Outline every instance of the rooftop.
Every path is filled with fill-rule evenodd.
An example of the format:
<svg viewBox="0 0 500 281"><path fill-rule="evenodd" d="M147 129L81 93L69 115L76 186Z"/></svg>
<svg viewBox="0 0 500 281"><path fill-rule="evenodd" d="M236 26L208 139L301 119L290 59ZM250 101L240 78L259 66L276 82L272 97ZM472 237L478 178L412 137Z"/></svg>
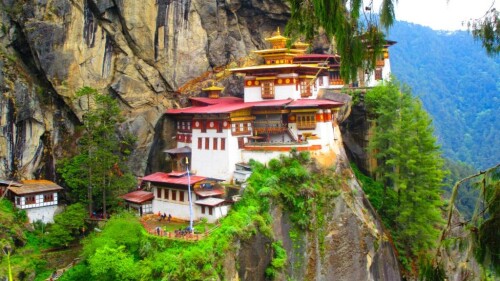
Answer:
<svg viewBox="0 0 500 281"><path fill-rule="evenodd" d="M195 106L184 108L167 110L166 114L199 114L228 113L243 109L257 107L283 107L287 108L308 107L339 107L343 105L343 103L329 100L315 99L304 99L294 100L290 99L278 100L271 100L252 102L244 102L241 98L239 102L235 101L227 104L226 102L204 106ZM212 99L215 101L218 99Z"/></svg>
<svg viewBox="0 0 500 281"><path fill-rule="evenodd" d="M166 184L184 185L187 186L188 184L188 180L191 185L192 185L208 178L200 176L193 175L188 178L188 176L177 177L169 175L168 173L161 172L157 172L146 176L141 179L144 181Z"/></svg>
<svg viewBox="0 0 500 281"><path fill-rule="evenodd" d="M211 198L207 198L195 201L194 203L200 205L208 206L213 207L221 204L221 203L225 202L225 199L217 198L209 197Z"/></svg>
<svg viewBox="0 0 500 281"><path fill-rule="evenodd" d="M12 192L18 195L24 195L28 194L41 193L53 191L58 191L63 190L63 188L55 183L51 181L45 180L26 180L21 182L23 186L10 186L9 189Z"/></svg>
<svg viewBox="0 0 500 281"><path fill-rule="evenodd" d="M152 192L142 191L144 190L136 190L138 191L134 191L121 196L124 200L134 203L136 203L140 204L145 202L150 201L154 199L154 196Z"/></svg>

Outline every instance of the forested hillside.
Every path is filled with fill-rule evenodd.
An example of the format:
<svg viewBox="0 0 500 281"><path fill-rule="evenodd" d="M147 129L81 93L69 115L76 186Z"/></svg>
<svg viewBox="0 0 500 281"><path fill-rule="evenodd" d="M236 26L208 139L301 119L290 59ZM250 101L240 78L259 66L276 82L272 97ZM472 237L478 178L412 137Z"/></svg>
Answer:
<svg viewBox="0 0 500 281"><path fill-rule="evenodd" d="M429 28L404 22L398 22L390 30L389 39L399 42L390 49L392 70L396 78L412 87L414 93L421 98L426 109L433 117L437 136L446 157L470 163L477 168L483 168L494 165L500 160L500 116L498 112L500 105L500 57L488 57L479 42L475 42L470 34L464 31L449 33L441 31L435 31Z"/></svg>

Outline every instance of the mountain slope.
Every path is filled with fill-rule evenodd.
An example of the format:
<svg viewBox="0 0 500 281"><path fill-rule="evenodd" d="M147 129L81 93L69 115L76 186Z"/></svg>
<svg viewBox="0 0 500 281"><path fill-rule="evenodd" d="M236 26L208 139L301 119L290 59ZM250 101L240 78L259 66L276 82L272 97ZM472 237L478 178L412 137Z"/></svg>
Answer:
<svg viewBox="0 0 500 281"><path fill-rule="evenodd" d="M486 55L479 42L475 42L469 34L463 31L450 33L435 31L429 28L404 22L397 22L390 32L388 38L399 42L390 49L391 57L391 63L394 75L402 82L409 85L413 89L413 93L421 98L426 109L433 117L437 136L447 157L473 164L477 168L483 168L494 164L500 161L500 116L497 112L500 107L500 57L491 58Z"/></svg>

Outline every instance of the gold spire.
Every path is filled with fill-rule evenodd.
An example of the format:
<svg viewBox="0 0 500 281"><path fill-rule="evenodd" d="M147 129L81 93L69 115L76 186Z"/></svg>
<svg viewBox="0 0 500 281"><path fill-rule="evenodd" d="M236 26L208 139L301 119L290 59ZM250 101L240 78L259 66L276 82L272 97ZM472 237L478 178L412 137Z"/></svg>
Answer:
<svg viewBox="0 0 500 281"><path fill-rule="evenodd" d="M285 48L286 46L286 42L288 39L288 38L281 35L279 27L277 27L277 31L273 33L273 36L268 38L266 38L264 39L272 44L272 49L278 49Z"/></svg>

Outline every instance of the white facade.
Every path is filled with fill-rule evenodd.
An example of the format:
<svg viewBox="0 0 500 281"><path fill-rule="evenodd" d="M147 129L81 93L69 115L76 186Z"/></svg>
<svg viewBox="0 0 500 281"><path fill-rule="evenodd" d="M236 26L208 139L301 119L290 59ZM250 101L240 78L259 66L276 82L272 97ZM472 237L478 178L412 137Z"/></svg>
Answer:
<svg viewBox="0 0 500 281"><path fill-rule="evenodd" d="M190 220L190 215L188 194L187 190L167 188L159 188L162 190L161 197L156 196L158 193L158 187L154 186L151 190L155 193L155 198L152 205L153 213L169 214L176 218L188 221ZM198 197L192 190L192 198L193 220L197 221L205 217L210 223L214 223L220 218L226 216L230 206L224 205L211 207L207 206L202 206L194 203ZM184 193L182 202L180 199L180 192ZM176 194L175 200L173 200L172 193L175 192ZM168 199L165 198L165 192L168 191Z"/></svg>
<svg viewBox="0 0 500 281"><path fill-rule="evenodd" d="M192 169L193 174L208 176L219 179L226 179L230 178L235 168L235 164L240 161L240 157L238 153L234 153L238 151L238 138L232 135L229 129L225 129L219 132L213 129L208 129L203 134L200 129L193 129L192 136L191 171Z"/></svg>
<svg viewBox="0 0 500 281"><path fill-rule="evenodd" d="M62 207L57 205L48 205L50 206L37 207L33 208L25 209L30 223L36 222L37 221L41 221L44 223L53 223L54 221L54 216L62 211Z"/></svg>
<svg viewBox="0 0 500 281"><path fill-rule="evenodd" d="M51 192L53 193L36 194L32 194L20 196L14 196L14 200L16 208L21 209L26 209L56 205L58 204L58 192Z"/></svg>
<svg viewBox="0 0 500 281"><path fill-rule="evenodd" d="M58 192L48 192L50 193L36 194L29 194L20 196L14 195L14 203L16 208L26 210L26 212L30 222L34 222L39 220L45 223L53 223L53 217L59 211L58 204Z"/></svg>

